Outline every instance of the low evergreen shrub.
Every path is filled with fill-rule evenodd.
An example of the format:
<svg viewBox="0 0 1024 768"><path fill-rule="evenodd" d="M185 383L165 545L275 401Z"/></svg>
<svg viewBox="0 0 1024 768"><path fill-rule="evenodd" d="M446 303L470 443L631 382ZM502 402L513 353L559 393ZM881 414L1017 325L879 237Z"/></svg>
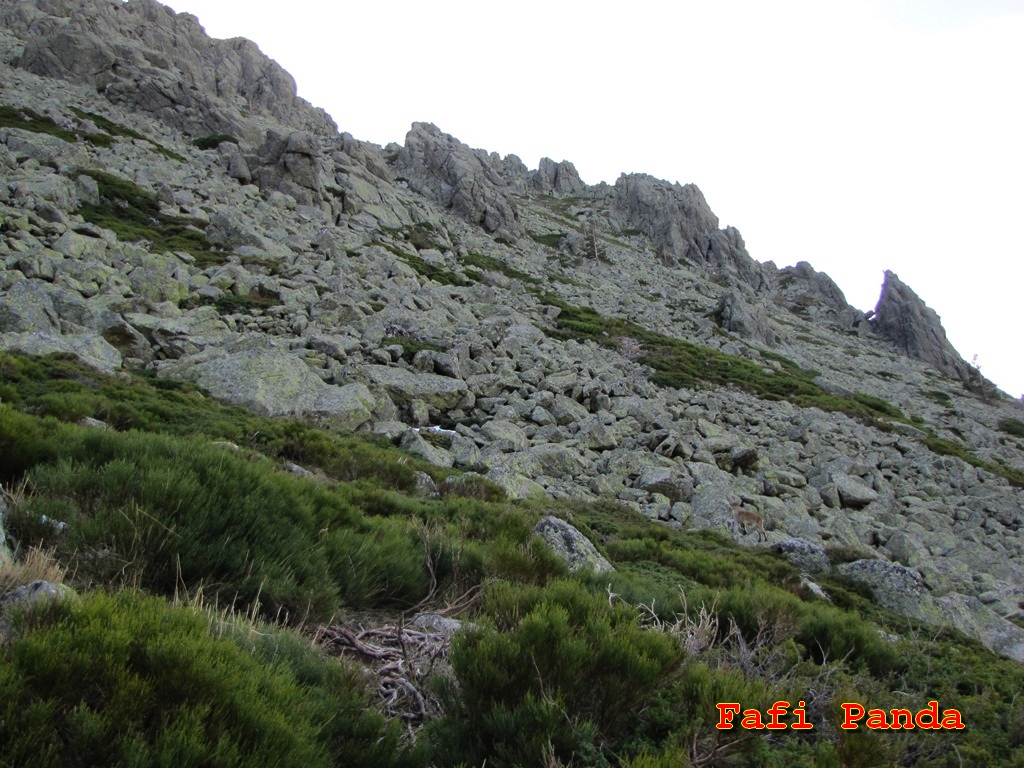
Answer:
<svg viewBox="0 0 1024 768"><path fill-rule="evenodd" d="M301 637L270 628L239 627L211 629L211 619L193 609L171 607L166 601L129 592L110 595L95 591L79 601L64 601L15 615L14 639L0 646L0 764L13 766L166 765L243 766L394 766L422 764L421 758L403 748L396 724L389 724L369 704L369 697L359 673L321 656Z"/></svg>

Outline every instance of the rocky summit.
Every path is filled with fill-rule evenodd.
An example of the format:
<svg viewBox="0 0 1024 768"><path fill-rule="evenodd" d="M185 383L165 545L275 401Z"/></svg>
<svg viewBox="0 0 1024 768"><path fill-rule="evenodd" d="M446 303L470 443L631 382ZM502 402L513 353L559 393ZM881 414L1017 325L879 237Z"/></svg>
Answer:
<svg viewBox="0 0 1024 768"><path fill-rule="evenodd" d="M294 415L330 429L379 434L434 464L482 473L514 497L618 501L651 526L714 530L785 554L809 576L828 566L824 548L849 552L841 571L893 611L961 629L1006 656L1024 662L1024 411L961 358L946 339L938 315L890 271L873 312L852 308L835 282L806 263L784 268L754 260L737 229L722 227L698 188L631 172L611 184L586 185L571 163L542 158L534 171L521 160L471 148L432 124L414 123L403 145L376 146L340 131L327 114L297 97L294 80L248 40L210 40L196 19L148 0L0 0L0 347L32 354L66 353L106 372L148 371L159 379L195 382L214 398L269 416ZM769 542L759 545L729 521L734 501L765 519Z"/></svg>

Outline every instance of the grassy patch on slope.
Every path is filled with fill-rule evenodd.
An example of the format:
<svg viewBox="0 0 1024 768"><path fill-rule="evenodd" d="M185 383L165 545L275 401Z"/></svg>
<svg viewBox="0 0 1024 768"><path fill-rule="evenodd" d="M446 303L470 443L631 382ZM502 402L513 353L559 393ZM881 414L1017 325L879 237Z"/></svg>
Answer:
<svg viewBox="0 0 1024 768"><path fill-rule="evenodd" d="M1 355L0 360L0 479L15 492L7 525L15 545L47 544L81 589L103 587L77 605L59 606L16 624L16 645L0 646L0 700L13 703L0 722L0 762L52 765L78 753L94 764L114 764L127 754L140 766L165 761L244 766L259 756L314 765L491 765L665 766L718 763L767 766L884 765L946 768L958 753L973 764L1012 768L1024 750L1020 695L1024 670L954 633L922 629L823 576L834 605L805 593L795 568L773 553L739 547L723 535L653 526L615 503L547 502L519 506L470 498L428 500L411 494L418 462L383 444L323 432L291 420L264 419L214 403L191 385L103 376L66 359ZM445 713L425 729L414 751L405 750L366 699L356 674L318 657L300 637L284 629L209 620L163 600L182 590L292 621L329 615L334 607L409 609L437 587L435 596L477 596L467 614L477 625L457 638L450 655L453 678L435 680ZM848 733L838 729L837 701L920 709L931 697L964 713L966 732ZM616 572L567 578L564 567L531 532L539 515L562 511L613 560ZM815 729L804 734L715 729L717 703L728 700L763 709L776 700L803 700ZM283 474L271 460L285 457L308 464L339 482L317 483ZM114 417L123 431L97 431L66 423L85 415ZM135 585L164 598L101 593ZM244 448L237 453L209 441L232 437Z"/></svg>
<svg viewBox="0 0 1024 768"><path fill-rule="evenodd" d="M84 170L80 173L90 177L97 182L100 199L99 203L85 203L77 210L87 221L114 232L122 240L127 242L148 241L155 251L183 251L192 254L201 265L207 266L226 262L226 254L214 251L198 220L185 217L168 216L161 213L156 195L125 179L97 170Z"/></svg>
<svg viewBox="0 0 1024 768"><path fill-rule="evenodd" d="M882 416L900 419L903 415L894 406L876 397L862 393L847 397L830 394L812 382L819 373L801 368L783 356L762 352L762 357L777 364L779 370L769 370L766 365L700 345L652 332L626 319L605 317L589 307L576 307L551 294L540 294L538 300L562 310L556 321L556 337L592 340L603 346L617 348L622 339L629 338L640 342L644 351L639 361L655 369L650 379L653 383L669 388L733 385L767 400L787 400L803 407L816 407L829 411L840 411L872 422Z"/></svg>
<svg viewBox="0 0 1024 768"><path fill-rule="evenodd" d="M111 137L103 134L89 133L83 133L59 127L49 116L42 115L28 108L0 105L0 127L10 127L53 136L69 143L73 143L80 138L94 145L104 147L110 146L114 141Z"/></svg>

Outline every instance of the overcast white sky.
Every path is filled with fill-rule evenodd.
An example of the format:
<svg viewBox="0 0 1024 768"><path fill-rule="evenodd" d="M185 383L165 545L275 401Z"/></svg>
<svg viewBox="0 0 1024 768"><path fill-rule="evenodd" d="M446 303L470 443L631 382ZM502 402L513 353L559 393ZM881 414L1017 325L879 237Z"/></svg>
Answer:
<svg viewBox="0 0 1024 768"><path fill-rule="evenodd" d="M402 141L412 121L430 121L471 146L518 156L534 169L542 156L573 161L585 182L613 181L623 172L645 172L666 180L698 184L722 223L739 228L753 257L782 267L804 259L836 280L854 307L874 308L885 269L892 269L941 315L948 337L968 362L976 355L983 373L1016 398L1024 392L1024 248L1020 240L1024 192L1024 0L640 0L612 3L595 0L518 0L514 3L388 0L332 4L316 0L171 0L173 9L195 14L212 37L248 36L296 77L300 95L331 113L342 131L379 144Z"/></svg>

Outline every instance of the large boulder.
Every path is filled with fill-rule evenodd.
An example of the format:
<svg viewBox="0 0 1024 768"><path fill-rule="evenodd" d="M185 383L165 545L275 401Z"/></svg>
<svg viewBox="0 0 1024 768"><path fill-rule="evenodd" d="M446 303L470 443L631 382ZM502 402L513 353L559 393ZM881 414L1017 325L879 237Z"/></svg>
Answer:
<svg viewBox="0 0 1024 768"><path fill-rule="evenodd" d="M777 543L772 546L772 550L782 555L803 573L812 574L825 570L829 564L828 558L824 548L819 544L796 538L790 538Z"/></svg>
<svg viewBox="0 0 1024 768"><path fill-rule="evenodd" d="M466 383L460 380L429 373L414 373L401 368L379 365L363 366L363 372L374 385L384 388L398 406L407 405L414 401L420 401L433 408L440 410L448 410L457 407L469 393Z"/></svg>
<svg viewBox="0 0 1024 768"><path fill-rule="evenodd" d="M864 507L879 499L879 494L857 477L838 472L832 472L832 479L838 493L842 506L856 509Z"/></svg>
<svg viewBox="0 0 1024 768"><path fill-rule="evenodd" d="M48 286L40 281L32 280L17 280L0 298L0 333L38 332L43 331L59 334L59 317L51 298Z"/></svg>
<svg viewBox="0 0 1024 768"><path fill-rule="evenodd" d="M244 407L263 416L303 416L327 427L342 430L353 430L370 420L376 401L367 386L357 383L340 386L327 385L295 356L271 349L241 351L206 359L200 354L198 363L188 358L162 368L158 375L163 378L180 378L195 382L218 400Z"/></svg>
<svg viewBox="0 0 1024 768"><path fill-rule="evenodd" d="M749 303L737 291L729 291L720 296L714 315L721 327L744 338L756 340L768 346L776 346L778 334L775 327L770 320L764 306L755 306Z"/></svg>
<svg viewBox="0 0 1024 768"><path fill-rule="evenodd" d="M504 490L507 498L515 500L533 498L544 498L547 494L543 486L532 480L505 467L495 467L486 473L485 477L499 486Z"/></svg>
<svg viewBox="0 0 1024 768"><path fill-rule="evenodd" d="M506 467L512 471L529 477L544 476L555 478L573 478L585 474L590 466L580 454L568 447L558 444L539 444L524 451L508 454L492 459L494 465Z"/></svg>
<svg viewBox="0 0 1024 768"><path fill-rule="evenodd" d="M0 334L0 349L17 351L29 355L65 354L73 356L85 364L102 372L111 373L120 368L122 363L122 355L118 350L99 335L90 333L72 334L62 336L47 332L13 333Z"/></svg>
<svg viewBox="0 0 1024 768"><path fill-rule="evenodd" d="M541 519L534 528L534 532L541 536L551 549L566 562L570 572L591 571L601 573L615 570L611 563L598 552L592 543L572 525L556 517L548 516Z"/></svg>
<svg viewBox="0 0 1024 768"><path fill-rule="evenodd" d="M935 601L945 620L964 633L978 639L994 652L1024 664L1024 629L997 614L975 597L968 597L954 592L939 598Z"/></svg>
<svg viewBox="0 0 1024 768"><path fill-rule="evenodd" d="M309 132L293 131L288 133L270 130L257 153L259 165L252 174L263 192L279 191L290 195L302 204L315 204L322 199L323 178L328 178L327 158L321 151L318 138Z"/></svg>
<svg viewBox="0 0 1024 768"><path fill-rule="evenodd" d="M923 605L926 601L927 591L919 575L914 571L904 566L876 559L862 559L838 566L840 574L867 585L871 590L880 605L903 615L921 618L934 618L923 611Z"/></svg>

